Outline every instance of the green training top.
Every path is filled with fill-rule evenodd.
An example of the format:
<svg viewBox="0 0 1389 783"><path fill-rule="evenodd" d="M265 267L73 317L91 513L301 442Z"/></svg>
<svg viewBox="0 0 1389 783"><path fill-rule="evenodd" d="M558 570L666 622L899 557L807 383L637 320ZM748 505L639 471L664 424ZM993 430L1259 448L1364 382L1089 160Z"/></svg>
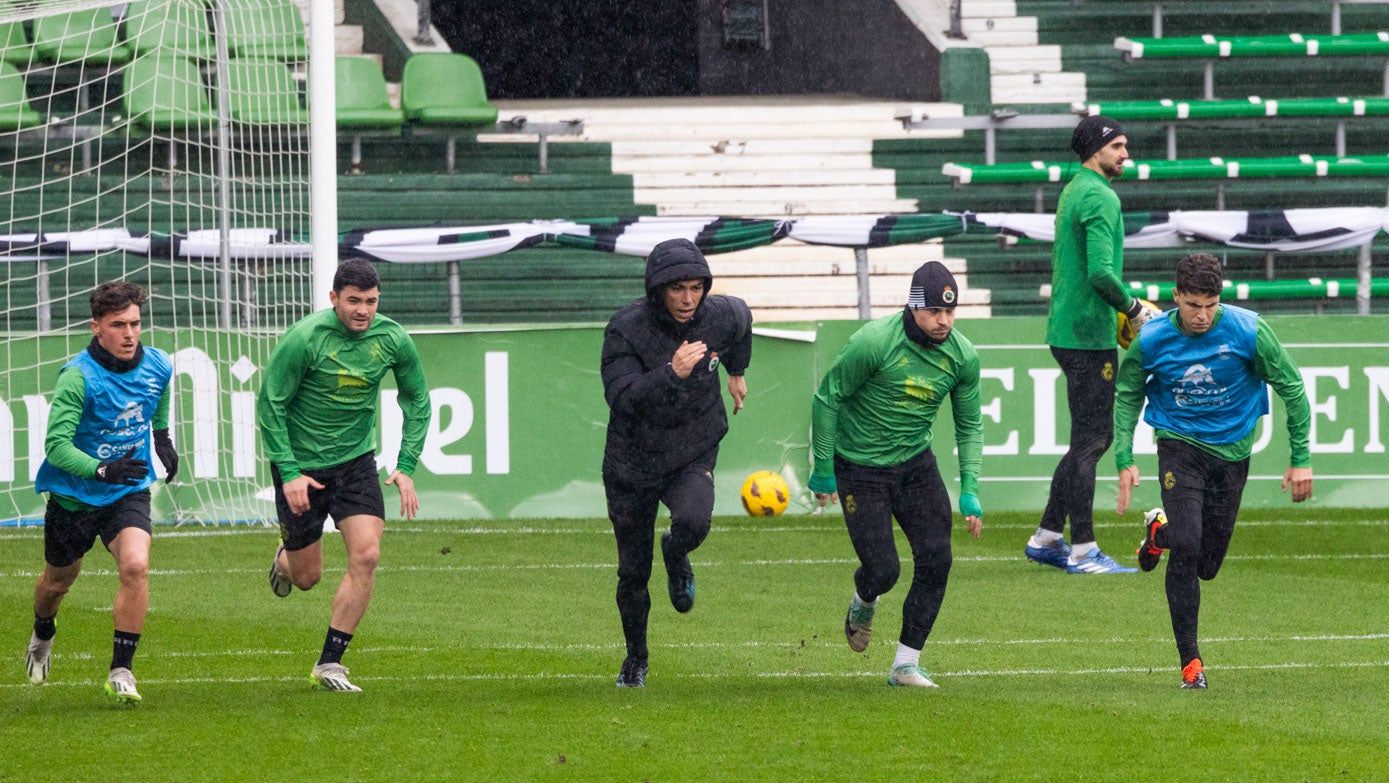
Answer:
<svg viewBox="0 0 1389 783"><path fill-rule="evenodd" d="M1310 467L1309 437L1311 414L1300 371L1263 317L1256 317L1254 372L1274 390L1284 402L1289 436L1291 467ZM1116 380L1114 451L1117 471L1133 466L1133 434L1145 399L1147 374L1144 370L1140 340L1135 339L1125 353ZM1226 461L1236 462L1250 457L1257 428L1239 441L1224 445L1209 444L1168 430L1158 429L1155 437L1181 440ZM1166 315L1177 329L1181 330L1178 312L1172 311ZM1212 329L1219 323L1224 311L1221 306L1213 320Z"/></svg>
<svg viewBox="0 0 1389 783"><path fill-rule="evenodd" d="M1092 169L1082 168L1062 191L1057 208L1052 259L1051 297L1049 302L1046 341L1049 346L1072 349L1103 350L1116 348L1117 312L1128 311L1134 299L1125 292L1121 281L1124 231L1120 202L1107 178Z"/></svg>
<svg viewBox="0 0 1389 783"><path fill-rule="evenodd" d="M94 479L101 460L82 452L73 442L85 406L86 394L86 379L79 367L73 366L60 371L54 389L52 403L49 410L45 446L45 455L50 465L80 478ZM167 429L169 425L170 399L169 389L166 387L157 404L151 427L155 430ZM90 505L64 495L52 493L52 498L68 511L82 511L92 509Z"/></svg>
<svg viewBox="0 0 1389 783"><path fill-rule="evenodd" d="M933 445L932 425L946 394L950 395L959 455L961 492L977 495L982 455L982 424L979 395L980 367L977 352L971 343L956 330L939 347L927 348L907 338L901 311L870 321L853 334L822 380L812 402L814 474L825 479L834 477L833 458L836 454L856 464L880 467L897 466Z"/></svg>
<svg viewBox="0 0 1389 783"><path fill-rule="evenodd" d="M335 466L374 450L380 385L388 369L394 373L404 423L397 470L411 476L417 466L431 414L429 395L417 349L402 325L378 313L367 330L359 335L345 328L332 308L313 313L291 326L275 348L265 368L257 405L257 420L266 456L279 469L283 482L298 478L303 470Z"/></svg>

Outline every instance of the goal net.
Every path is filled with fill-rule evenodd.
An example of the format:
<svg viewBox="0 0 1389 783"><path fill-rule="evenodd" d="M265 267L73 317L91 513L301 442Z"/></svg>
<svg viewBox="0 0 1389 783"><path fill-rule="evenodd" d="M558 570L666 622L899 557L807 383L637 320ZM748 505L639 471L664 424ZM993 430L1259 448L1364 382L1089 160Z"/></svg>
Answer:
<svg viewBox="0 0 1389 783"><path fill-rule="evenodd" d="M0 353L0 525L41 521L44 499L35 493L33 479L41 463L52 390L60 368L91 341L89 296L96 283L121 277L144 286L151 295L143 313L143 343L166 350L174 359L173 436L183 461L172 485L160 480L153 489L154 520L210 523L273 518L268 471L257 459L254 402L261 370L278 334L310 310L309 139L304 85L307 66L304 23L292 0L0 0L0 275Z"/></svg>

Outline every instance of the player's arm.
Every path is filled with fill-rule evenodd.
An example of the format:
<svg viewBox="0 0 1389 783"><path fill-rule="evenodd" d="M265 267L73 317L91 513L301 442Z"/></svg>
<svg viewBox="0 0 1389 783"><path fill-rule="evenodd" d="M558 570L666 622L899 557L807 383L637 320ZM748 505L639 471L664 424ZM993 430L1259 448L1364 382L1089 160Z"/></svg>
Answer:
<svg viewBox="0 0 1389 783"><path fill-rule="evenodd" d="M398 390L397 399L403 414L402 442L395 469L386 480L386 484L396 486L401 498L401 516L407 519L415 518L420 504L413 483L413 478L424 443L432 411L428 388L417 348L408 335L403 335L397 350L393 370Z"/></svg>
<svg viewBox="0 0 1389 783"><path fill-rule="evenodd" d="M959 502L960 511L972 536L978 538L981 530L983 513L978 494L978 486L982 463L982 415L980 407L980 369L977 353L972 352L966 357L951 393L952 413L959 456L961 491Z"/></svg>
<svg viewBox="0 0 1389 783"><path fill-rule="evenodd" d="M833 464L838 428L838 416L842 402L852 396L871 375L876 365L874 358L876 354L866 340L851 338L822 379L812 401L812 442L813 468L808 484L820 506L836 501L837 487Z"/></svg>
<svg viewBox="0 0 1389 783"><path fill-rule="evenodd" d="M172 389L167 385L160 397L152 420L153 440L155 452L165 470L165 483L172 481L177 475L180 459L169 432Z"/></svg>
<svg viewBox="0 0 1389 783"><path fill-rule="evenodd" d="M1313 481L1309 446L1311 411L1299 369L1268 324L1261 317L1256 319L1256 354L1254 364L1255 372L1269 384L1284 403L1289 437L1290 465L1283 478L1282 490L1286 492L1291 485L1293 502L1301 502L1311 496Z"/></svg>
<svg viewBox="0 0 1389 783"><path fill-rule="evenodd" d="M615 414L633 417L650 415L673 398L679 379L673 367L668 363L648 371L626 335L610 323L605 335L601 359L601 371L606 401Z"/></svg>
<svg viewBox="0 0 1389 783"><path fill-rule="evenodd" d="M1135 339L1124 355L1117 374L1114 411L1114 437L1113 448L1119 479L1119 495L1116 511L1121 514L1126 511L1130 502L1132 488L1138 485L1140 477L1132 454L1134 433L1143 405L1147 373L1143 366L1140 340Z"/></svg>
<svg viewBox="0 0 1389 783"><path fill-rule="evenodd" d="M60 371L53 393L53 401L49 411L45 441L45 457L51 465L79 478L94 479L100 460L83 452L74 445L74 439L85 404L85 377L77 367L69 367Z"/></svg>
<svg viewBox="0 0 1389 783"><path fill-rule="evenodd" d="M1133 308L1135 300L1124 289L1122 282L1114 271L1116 237L1122 238L1124 230L1121 212L1116 198L1100 192L1086 193L1081 204L1082 222L1086 238L1086 252L1085 265L1087 282L1101 299L1118 312L1128 312Z"/></svg>
<svg viewBox="0 0 1389 783"><path fill-rule="evenodd" d="M289 439L287 423L287 410L298 391L301 380L310 367L308 344L296 330L291 330L281 340L274 350L262 373L262 382L257 401L256 417L264 454L279 470L282 481L287 483L302 476Z"/></svg>
<svg viewBox="0 0 1389 783"><path fill-rule="evenodd" d="M752 335L751 331L752 317L751 311L743 300L736 297L720 297L730 305L734 336L720 359L728 375L728 391L734 402L734 416L742 407L747 394L747 388L744 374L751 361L752 347Z"/></svg>

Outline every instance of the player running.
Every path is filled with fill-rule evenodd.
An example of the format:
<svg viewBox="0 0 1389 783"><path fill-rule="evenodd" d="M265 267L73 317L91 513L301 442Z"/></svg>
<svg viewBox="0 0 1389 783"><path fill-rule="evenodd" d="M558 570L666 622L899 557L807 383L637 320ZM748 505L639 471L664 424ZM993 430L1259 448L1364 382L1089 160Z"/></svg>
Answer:
<svg viewBox="0 0 1389 783"><path fill-rule="evenodd" d="M388 370L394 374L404 421L398 463L385 482L399 489L401 515L410 520L420 508L413 480L432 410L417 348L402 326L377 312L380 296L378 275L368 260L353 259L338 266L329 298L333 308L314 313L293 324L275 348L265 369L256 416L266 456L270 460L282 540L269 571L270 588L279 597L288 596L294 586L307 591L320 581L323 570L321 538L325 519L330 515L342 535L349 564L333 599L331 617L321 656L311 672L312 681L330 691L358 691L341 660L371 600L384 525L384 501L373 450L380 385Z"/></svg>
<svg viewBox="0 0 1389 783"><path fill-rule="evenodd" d="M1140 569L1151 572L1166 549L1171 551L1166 573L1166 594L1182 672L1182 688L1201 689L1208 687L1197 639L1201 580L1214 580L1226 556L1247 477L1256 423L1269 412L1266 382L1286 404L1291 464L1282 478L1283 492L1291 486L1293 502L1302 502L1312 496L1313 478L1309 453L1310 409L1299 370L1267 323L1254 312L1219 302L1222 286L1221 261L1210 254L1197 253L1178 260L1173 298L1178 308L1148 322L1126 352L1117 381L1115 417L1115 461L1119 472L1118 513L1125 513L1140 476L1132 455L1133 432L1146 394L1147 408L1144 418L1156 430L1162 503L1167 516L1149 515L1138 552Z"/></svg>
<svg viewBox="0 0 1389 783"><path fill-rule="evenodd" d="M983 514L977 494L982 455L982 420L979 401L980 366L974 346L952 327L959 288L944 264L927 262L914 273L905 311L872 321L856 331L823 378L812 404L814 468L808 484L821 507L843 497L842 507L850 539L862 565L854 573L855 590L843 625L848 644L857 653L868 648L878 598L896 584L901 568L891 525L894 516L910 543L914 575L902 609L902 627L888 683L894 686L936 687L920 665L920 655L942 604L952 561L950 500L933 452L932 422L949 394L959 454L961 492L958 505L972 536L980 536Z"/></svg>
<svg viewBox="0 0 1389 783"><path fill-rule="evenodd" d="M149 466L151 446L165 468L166 483L177 475L179 459L169 432L171 361L163 351L141 344L143 288L120 279L100 284L90 296L92 341L59 371L47 423L44 460L37 473L35 490L48 493L44 529L45 567L35 586L33 631L26 654L26 672L31 683L42 684L48 677L59 606L80 573L83 559L99 536L117 564L118 584L112 611L114 623L113 653L105 691L119 702L134 704L141 700L132 669L149 604L148 576L151 539L149 487L157 480Z"/></svg>

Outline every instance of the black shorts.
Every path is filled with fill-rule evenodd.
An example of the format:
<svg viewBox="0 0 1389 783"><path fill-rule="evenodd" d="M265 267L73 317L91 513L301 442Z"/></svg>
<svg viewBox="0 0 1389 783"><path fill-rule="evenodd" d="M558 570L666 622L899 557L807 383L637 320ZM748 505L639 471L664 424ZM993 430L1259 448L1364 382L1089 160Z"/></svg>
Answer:
<svg viewBox="0 0 1389 783"><path fill-rule="evenodd" d="M46 505L44 532L45 562L56 568L66 567L81 559L92 547L98 535L107 549L122 530L134 527L150 533L150 491L142 490L122 497L109 505L84 511L69 511L50 497Z"/></svg>
<svg viewBox="0 0 1389 783"><path fill-rule="evenodd" d="M282 477L273 463L271 467L275 491L275 501L284 547L290 551L297 551L313 544L321 538L324 520L331 515L336 527L342 519L357 515L366 515L384 519L385 514L383 494L373 452L368 452L358 457L328 468L302 470L303 475L312 477L325 487L321 490L309 488L310 510L298 515L291 512L284 495Z"/></svg>

